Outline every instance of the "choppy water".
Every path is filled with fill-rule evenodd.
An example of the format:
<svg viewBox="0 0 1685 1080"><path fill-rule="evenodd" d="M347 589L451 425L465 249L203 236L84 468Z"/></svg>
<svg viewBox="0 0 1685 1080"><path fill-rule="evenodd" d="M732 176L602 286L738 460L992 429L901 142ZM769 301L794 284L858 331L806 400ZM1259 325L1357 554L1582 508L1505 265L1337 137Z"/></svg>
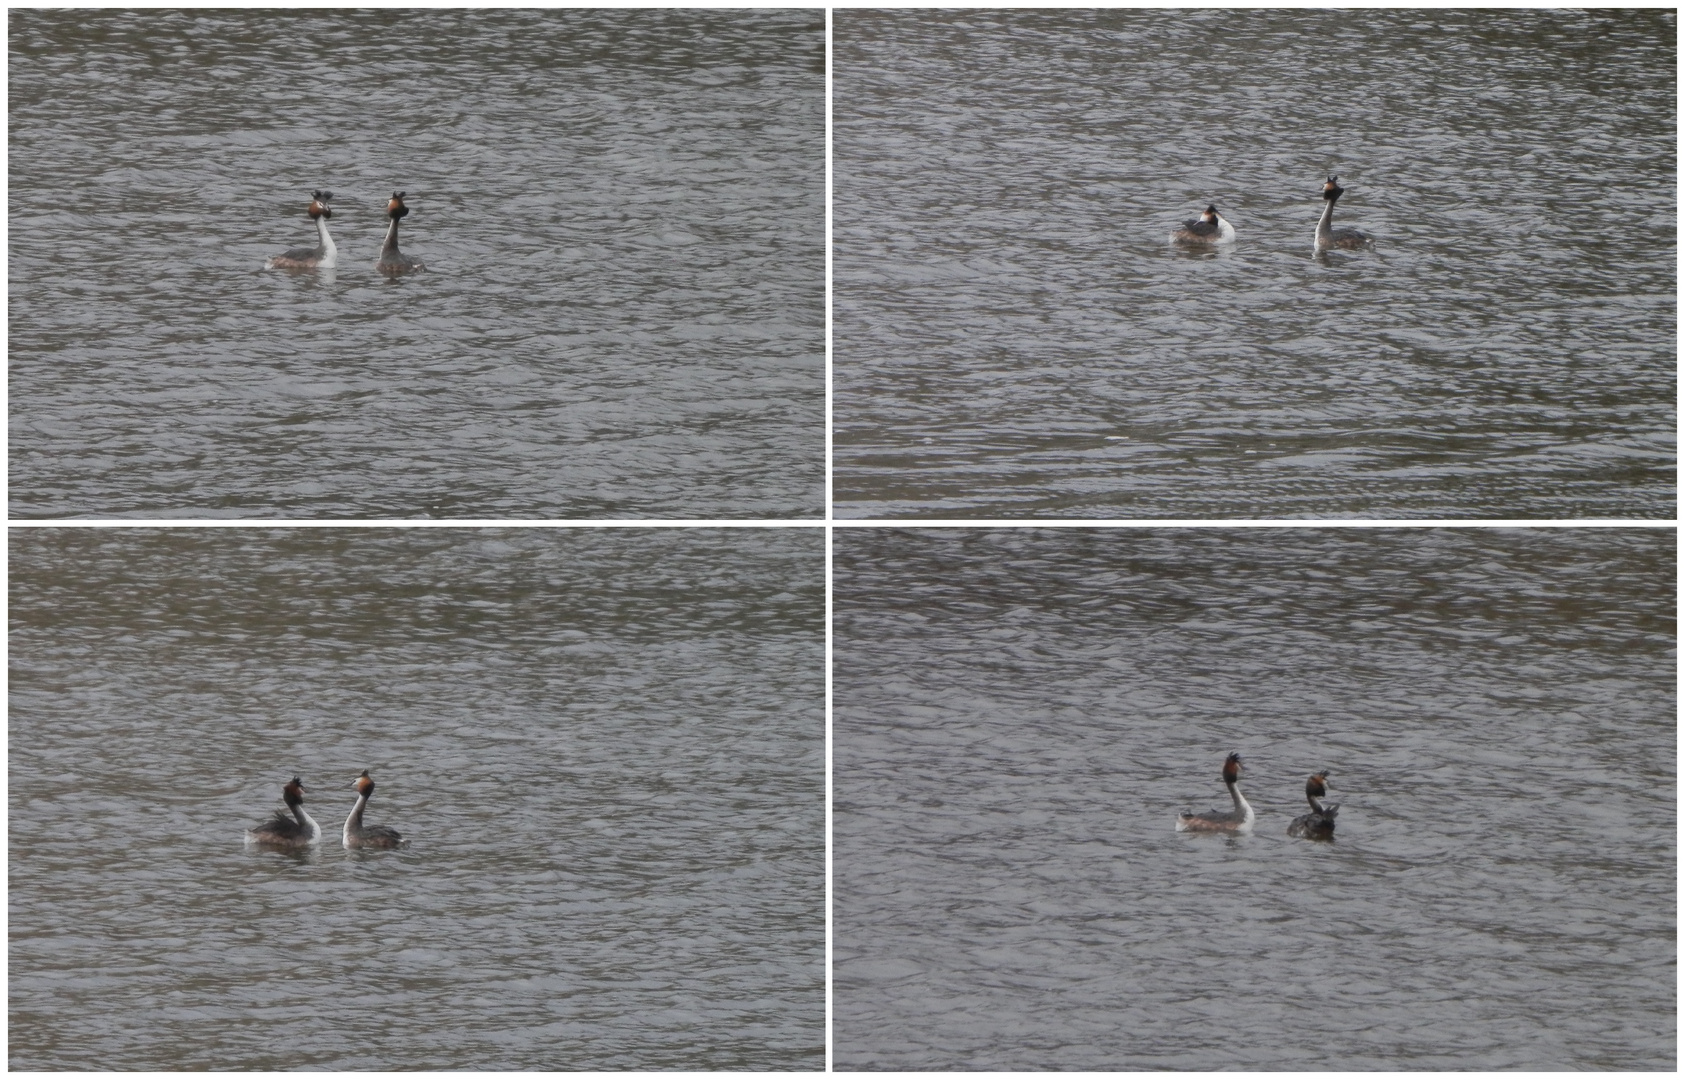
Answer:
<svg viewBox="0 0 1685 1080"><path fill-rule="evenodd" d="M835 544L835 1061L838 1068L1672 1069L1676 1066L1676 543L1672 531L1111 530L917 531L838 529ZM1236 839L1174 833L1174 814L1221 804L1220 762L1231 749L1245 754L1257 831ZM1341 815L1332 846L1287 838L1308 772L1331 768Z"/></svg>
<svg viewBox="0 0 1685 1080"><path fill-rule="evenodd" d="M9 1064L13 1069L822 1068L824 1064L824 553L819 531L13 530L10 537ZM247 851L241 836L279 803L279 786L296 772L305 779L308 810L333 834L314 856ZM354 775L366 766L380 783L367 818L412 837L409 850L348 855L337 842Z"/></svg>
<svg viewBox="0 0 1685 1080"><path fill-rule="evenodd" d="M10 503L12 516L621 517L820 516L824 497L824 20L822 11L114 11L10 11ZM342 264L331 276L262 271L266 257L316 240L303 211L314 188L335 193L332 229ZM392 284L373 271L392 190L409 193L402 243L429 271Z"/></svg>
<svg viewBox="0 0 1685 1080"><path fill-rule="evenodd" d="M835 494L840 516L1672 517L1675 511L1676 206L1676 15L1671 11L839 11L835 14ZM1322 181L1332 171L1347 189L1335 220L1379 237L1375 255L1311 257ZM1211 201L1235 224L1239 242L1215 257L1172 250L1167 233Z"/></svg>

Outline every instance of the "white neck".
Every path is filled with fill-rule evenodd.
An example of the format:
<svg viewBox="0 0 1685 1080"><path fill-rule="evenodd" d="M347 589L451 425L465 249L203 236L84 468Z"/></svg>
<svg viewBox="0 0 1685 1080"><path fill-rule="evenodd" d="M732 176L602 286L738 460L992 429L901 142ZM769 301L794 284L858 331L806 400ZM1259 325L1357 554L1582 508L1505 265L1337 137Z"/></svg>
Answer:
<svg viewBox="0 0 1685 1080"><path fill-rule="evenodd" d="M309 835L312 842L319 839L321 830L319 826L308 814L303 808L302 804L296 804L291 806L294 816Z"/></svg>
<svg viewBox="0 0 1685 1080"><path fill-rule="evenodd" d="M319 245L323 253L317 265L322 268L334 268L336 264L337 249L328 231L326 216L319 216L315 219L319 235Z"/></svg>
<svg viewBox="0 0 1685 1080"><path fill-rule="evenodd" d="M399 218L391 218L381 254L394 253L398 252L397 238Z"/></svg>
<svg viewBox="0 0 1685 1080"><path fill-rule="evenodd" d="M1254 811L1246 801L1240 791L1237 783L1230 781L1225 781L1233 800L1236 812L1241 813L1247 823L1254 820Z"/></svg>
<svg viewBox="0 0 1685 1080"><path fill-rule="evenodd" d="M1331 232L1331 223L1335 200L1325 200L1325 208L1322 214L1316 230L1316 238L1319 243L1326 241Z"/></svg>
<svg viewBox="0 0 1685 1080"><path fill-rule="evenodd" d="M343 839L348 840L355 832L360 830L362 826L362 816L368 798L367 794L359 793L358 797L353 809L346 820L343 832Z"/></svg>

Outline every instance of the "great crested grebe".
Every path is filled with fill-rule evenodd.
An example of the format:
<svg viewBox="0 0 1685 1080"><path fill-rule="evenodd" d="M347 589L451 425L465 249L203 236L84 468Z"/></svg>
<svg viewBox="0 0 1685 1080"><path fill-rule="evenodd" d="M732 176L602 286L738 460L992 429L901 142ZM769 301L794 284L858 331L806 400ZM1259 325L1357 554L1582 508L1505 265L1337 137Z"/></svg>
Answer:
<svg viewBox="0 0 1685 1080"><path fill-rule="evenodd" d="M1226 758L1222 771L1222 779L1233 800L1234 808L1232 812L1212 810L1202 814L1183 813L1177 817L1176 831L1249 833L1255 821L1254 811L1239 791L1238 784L1242 770L1241 756L1237 753L1230 753Z"/></svg>
<svg viewBox="0 0 1685 1080"><path fill-rule="evenodd" d="M1336 176L1330 175L1323 189L1324 210L1316 228L1314 250L1319 251L1332 248L1350 250L1374 247L1374 239L1355 229L1333 229L1331 225L1335 203L1345 190L1338 185Z"/></svg>
<svg viewBox="0 0 1685 1080"><path fill-rule="evenodd" d="M375 783L365 769L353 784L358 792L358 798L345 823L343 834L343 843L346 848L397 848L407 843L396 830L385 826L365 826L362 822L363 812L375 789Z"/></svg>
<svg viewBox="0 0 1685 1080"><path fill-rule="evenodd" d="M300 778L296 776L283 787L283 796L287 809L294 815L288 818L286 810L276 810L272 818L248 831L245 836L246 843L283 848L302 848L319 843L321 828L303 809L304 793Z"/></svg>
<svg viewBox="0 0 1685 1080"><path fill-rule="evenodd" d="M307 214L318 228L319 244L313 248L294 248L280 255L271 257L265 264L267 269L331 269L337 267L337 249L328 231L327 220L333 215L328 203L333 197L329 191L314 191L312 200L307 209Z"/></svg>
<svg viewBox="0 0 1685 1080"><path fill-rule="evenodd" d="M421 261L404 255L399 251L398 240L399 221L410 212L403 202L405 192L394 192L386 211L390 223L376 267L379 272L390 277L426 269Z"/></svg>
<svg viewBox="0 0 1685 1080"><path fill-rule="evenodd" d="M1328 772L1324 771L1311 775L1306 784L1306 797L1312 809L1312 813L1299 816L1290 823L1287 832L1289 836L1317 840L1333 841L1338 804L1325 805L1319 800L1327 795L1327 782Z"/></svg>
<svg viewBox="0 0 1685 1080"><path fill-rule="evenodd" d="M1235 231L1228 221L1221 216L1214 205L1209 205L1198 220L1187 220L1182 226L1171 233L1170 241L1177 244L1201 246L1216 246L1232 243L1235 239Z"/></svg>

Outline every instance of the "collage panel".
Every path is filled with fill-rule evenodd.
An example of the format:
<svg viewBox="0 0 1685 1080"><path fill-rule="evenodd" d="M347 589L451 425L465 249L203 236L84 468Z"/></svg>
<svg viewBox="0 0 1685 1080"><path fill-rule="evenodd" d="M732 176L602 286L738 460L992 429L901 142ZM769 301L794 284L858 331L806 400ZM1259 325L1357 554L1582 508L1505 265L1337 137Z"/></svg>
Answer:
<svg viewBox="0 0 1685 1080"><path fill-rule="evenodd" d="M837 527L833 553L833 1057L837 1070L1675 1069L1676 1063L1676 536L1670 529L909 529Z"/></svg>
<svg viewBox="0 0 1685 1080"><path fill-rule="evenodd" d="M833 27L834 514L841 518L1672 519L1676 513L1677 17L1673 10L1071 10L837 9Z"/></svg>
<svg viewBox="0 0 1685 1080"><path fill-rule="evenodd" d="M9 10L9 509L11 518L622 519L822 518L825 514L825 20L823 10L151 9L15 10Z"/></svg>
<svg viewBox="0 0 1685 1080"><path fill-rule="evenodd" d="M63 528L10 529L9 1064L12 1069L822 1070L825 1064L825 549L822 529Z"/></svg>

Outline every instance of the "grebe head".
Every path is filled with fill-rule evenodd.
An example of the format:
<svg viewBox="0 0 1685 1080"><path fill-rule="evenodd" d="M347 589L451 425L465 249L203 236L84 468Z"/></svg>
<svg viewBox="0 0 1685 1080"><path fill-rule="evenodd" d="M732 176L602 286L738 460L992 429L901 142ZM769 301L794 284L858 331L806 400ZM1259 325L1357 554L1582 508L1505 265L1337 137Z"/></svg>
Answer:
<svg viewBox="0 0 1685 1080"><path fill-rule="evenodd" d="M1310 776L1305 787L1307 796L1322 797L1327 796L1327 787L1326 783L1328 775L1326 770Z"/></svg>
<svg viewBox="0 0 1685 1080"><path fill-rule="evenodd" d="M1211 204L1202 212L1201 219L1207 223L1212 222L1217 218L1217 208Z"/></svg>
<svg viewBox="0 0 1685 1080"><path fill-rule="evenodd" d="M1243 765L1241 757L1238 752L1229 754L1226 759L1222 771L1222 779L1227 784L1232 784L1238 782L1242 772Z"/></svg>
<svg viewBox="0 0 1685 1080"><path fill-rule="evenodd" d="M304 790L302 786L300 777L296 776L283 788L284 801L290 806L301 805L304 800Z"/></svg>
<svg viewBox="0 0 1685 1080"><path fill-rule="evenodd" d="M405 196L405 192L394 192L386 211L389 218L396 220L408 215L409 211L402 201Z"/></svg>
<svg viewBox="0 0 1685 1080"><path fill-rule="evenodd" d="M361 795L368 796L372 796L375 788L375 783L370 776L366 768L354 782L353 786Z"/></svg>
<svg viewBox="0 0 1685 1080"><path fill-rule="evenodd" d="M313 199L306 212L310 218L315 219L319 217L331 219L332 212L328 205L333 196L331 192L325 191L313 191Z"/></svg>
<svg viewBox="0 0 1685 1080"><path fill-rule="evenodd" d="M1337 176L1330 175L1323 190L1323 198L1331 202L1337 200L1343 193L1344 189L1339 186L1337 182Z"/></svg>

